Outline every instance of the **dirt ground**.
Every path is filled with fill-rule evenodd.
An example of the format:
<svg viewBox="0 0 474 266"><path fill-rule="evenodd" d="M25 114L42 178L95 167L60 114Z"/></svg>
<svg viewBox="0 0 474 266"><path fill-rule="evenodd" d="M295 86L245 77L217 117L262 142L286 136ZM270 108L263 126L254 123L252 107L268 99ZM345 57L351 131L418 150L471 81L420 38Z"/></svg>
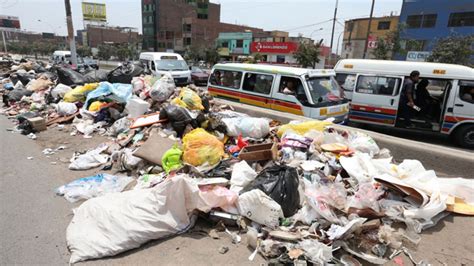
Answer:
<svg viewBox="0 0 474 266"><path fill-rule="evenodd" d="M67 167L73 152L90 149L109 139L96 135L91 139L84 139L81 135L71 136L68 125L62 131L55 127L37 134L37 140L31 140L22 135L5 130L14 126L3 115L0 119L1 162L0 173L1 180L0 193L0 232L0 264L38 264L61 265L67 264L69 257L65 239L67 226L73 216L72 209L80 204L71 204L61 197L55 196L54 189L75 179L103 172L100 168L84 171L70 171ZM219 233L220 239L213 239L207 235L213 224L200 218L194 228L187 233L166 239L149 242L141 247L110 258L88 261L80 264L89 265L112 265L127 264L142 265L149 264L172 265L265 265L265 260L258 254L253 262L248 261L248 256L254 251L247 247L245 234L240 244L232 244L230 237L224 232ZM442 220L434 227L423 232L421 242L413 253L416 260L423 260L434 265L474 265L474 218L457 215L450 215ZM49 156L42 154L42 150L46 148L54 149L62 145L67 147ZM223 246L229 247L229 251L221 255L217 250ZM401 255L406 266L411 264L406 256ZM388 265L396 265L393 261ZM33 160L27 160L30 155Z"/></svg>

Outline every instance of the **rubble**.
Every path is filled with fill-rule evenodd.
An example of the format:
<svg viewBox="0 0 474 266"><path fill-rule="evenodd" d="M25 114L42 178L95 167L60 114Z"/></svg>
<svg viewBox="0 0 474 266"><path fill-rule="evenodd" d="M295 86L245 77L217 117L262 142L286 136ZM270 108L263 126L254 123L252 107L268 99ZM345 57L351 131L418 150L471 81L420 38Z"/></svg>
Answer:
<svg viewBox="0 0 474 266"><path fill-rule="evenodd" d="M425 169L418 160L405 160L397 164L386 149L380 149L371 137L359 132L333 128L331 121L292 122L286 125L264 118L255 118L234 112L229 107L216 105L206 91L195 87L177 88L167 74L159 79L141 74L144 70L132 64L125 64L108 73L81 74L70 69L47 66L38 74L33 70L37 63L29 62L2 67L2 95L4 107L0 112L12 118L17 125L17 131L35 140L44 131L56 127L74 137L92 138L97 135L108 135L108 141L89 151L76 151L70 160L69 169L77 171L99 167L108 172L80 179L55 189L70 202L81 200L85 201L77 208L66 233L71 263L114 255L137 247L149 241L183 233L192 227L198 217L222 224L225 235L234 245L241 245L241 235L246 234L249 247L253 250L248 259L253 260L257 253L272 262L299 264L384 264L404 252L416 264L425 264L415 260L407 248L415 246L421 239L419 234L452 212L474 216L474 181L461 178L439 178L434 171ZM224 238L215 228L207 234L214 239ZM49 155L66 147L44 149L42 154ZM230 249L222 245L217 251L223 255Z"/></svg>

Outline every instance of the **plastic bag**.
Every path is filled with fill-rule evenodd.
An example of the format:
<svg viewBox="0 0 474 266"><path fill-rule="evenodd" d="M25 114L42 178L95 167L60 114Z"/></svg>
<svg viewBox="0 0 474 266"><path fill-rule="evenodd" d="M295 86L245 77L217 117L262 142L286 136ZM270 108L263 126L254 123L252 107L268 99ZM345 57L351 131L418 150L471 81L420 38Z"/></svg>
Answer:
<svg viewBox="0 0 474 266"><path fill-rule="evenodd" d="M380 197L384 194L383 190L379 188L375 188L373 184L369 182L370 183L365 183L359 184L359 187L356 193L352 196L348 198L347 205L346 209L353 207L359 209L369 208L377 212L381 210L378 201Z"/></svg>
<svg viewBox="0 0 474 266"><path fill-rule="evenodd" d="M237 205L240 215L244 216L253 221L267 226L271 228L276 228L279 224L279 219L284 217L283 212L281 206L275 201L259 189L255 189L244 193L239 196L238 200Z"/></svg>
<svg viewBox="0 0 474 266"><path fill-rule="evenodd" d="M154 83L149 93L150 97L154 100L160 102L164 102L169 99L174 92L174 91L176 87L173 79L171 75L169 74L165 74L158 80Z"/></svg>
<svg viewBox="0 0 474 266"><path fill-rule="evenodd" d="M93 112L95 112L100 111L103 106L107 104L107 103L99 101L95 101L91 103L88 109L88 111Z"/></svg>
<svg viewBox="0 0 474 266"><path fill-rule="evenodd" d="M192 90L188 88L183 88L180 93L178 97L174 99L171 103L188 109L191 110L204 110L204 106L202 105L202 101L198 94Z"/></svg>
<svg viewBox="0 0 474 266"><path fill-rule="evenodd" d="M256 139L260 139L265 137L269 134L270 128L268 120L263 118L257 118L249 117L247 118L242 117L238 118L225 118L221 120L226 124L227 131L227 135L233 137L237 137L240 135L245 138L248 137Z"/></svg>
<svg viewBox="0 0 474 266"><path fill-rule="evenodd" d="M85 170L100 166L100 165L105 164L108 160L109 155L106 155L100 154L108 148L108 146L103 144L100 144L96 149L88 151L87 153L72 157L69 167L70 170Z"/></svg>
<svg viewBox="0 0 474 266"><path fill-rule="evenodd" d="M330 125L332 124L331 122L323 121L312 120L312 121L297 123L292 123L284 125L283 125L279 128L277 133L278 137L280 137L288 131L291 131L299 135L303 135L308 132L312 130L320 131L324 131L325 127Z"/></svg>
<svg viewBox="0 0 474 266"><path fill-rule="evenodd" d="M206 163L209 165L214 165L220 162L221 159L224 155L224 147L223 143L218 140L215 136L210 134L201 128L197 128L192 131L184 136L183 141L183 161L194 166L198 166L202 165Z"/></svg>
<svg viewBox="0 0 474 266"><path fill-rule="evenodd" d="M112 84L108 82L101 82L98 87L94 90L87 94L87 98L83 108L87 109L91 101L97 100L97 98L105 96L117 102L124 103L128 102L131 97L132 93L132 88L131 84L124 84L116 83Z"/></svg>
<svg viewBox="0 0 474 266"><path fill-rule="evenodd" d="M45 90L55 84L50 80L46 78L37 78L39 79L32 80L26 85L27 90L34 91L40 91Z"/></svg>
<svg viewBox="0 0 474 266"><path fill-rule="evenodd" d="M162 165L166 172L169 173L169 172L180 168L182 165L181 157L183 153L183 151L176 146L178 145L174 145L174 147L165 152L162 158Z"/></svg>
<svg viewBox="0 0 474 266"><path fill-rule="evenodd" d="M317 240L311 239L306 239L298 243L298 247L299 246L304 250L305 254L306 257L312 262L317 264L318 265L325 265L332 260L333 256L332 254L332 250L331 246L328 246L322 243Z"/></svg>
<svg viewBox="0 0 474 266"><path fill-rule="evenodd" d="M188 124L192 124L197 127L197 125L193 124L193 119L190 115L187 110L181 107L174 105L168 105L161 109L159 118L162 119L168 119L168 120L175 131L177 132L178 136L182 136L183 133L185 129Z"/></svg>
<svg viewBox="0 0 474 266"><path fill-rule="evenodd" d="M74 103L63 102L59 102L56 106L57 113L61 116L66 116L71 115L77 112L78 108L77 107Z"/></svg>
<svg viewBox="0 0 474 266"><path fill-rule="evenodd" d="M7 97L8 95L8 100L15 101L20 101L23 96L31 96L33 92L31 91L26 90L23 86L15 86L16 88L8 92ZM18 85L18 83L16 84Z"/></svg>
<svg viewBox="0 0 474 266"><path fill-rule="evenodd" d="M86 98L86 94L94 90L98 87L99 83L88 83L90 84L86 84L83 86L79 86L71 90L65 94L63 100L66 102L73 102L84 101Z"/></svg>
<svg viewBox="0 0 474 266"><path fill-rule="evenodd" d="M268 195L280 205L286 218L296 213L299 208L300 198L298 188L299 184L299 180L297 172L295 168L285 166L275 165L264 169L250 184L248 184L243 190L243 192L249 191L255 189L259 189Z"/></svg>
<svg viewBox="0 0 474 266"><path fill-rule="evenodd" d="M257 173L250 167L246 161L241 161L241 162L234 164L232 168L232 172L230 182L231 186L230 187L231 190L237 192L237 193L254 180L257 175Z"/></svg>
<svg viewBox="0 0 474 266"><path fill-rule="evenodd" d="M63 84L58 84L55 88L51 90L51 95L55 98L63 98L67 92L71 91L72 89L71 87Z"/></svg>
<svg viewBox="0 0 474 266"><path fill-rule="evenodd" d="M126 131L129 130L130 124L131 126L131 121L126 117L124 117L117 120L113 123L111 127L109 127L108 132L109 135L114 137L121 133Z"/></svg>
<svg viewBox="0 0 474 266"><path fill-rule="evenodd" d="M84 79L85 79L87 83L98 82L107 81L107 78L109 71L101 69L97 69L99 70L93 70L89 72L84 75Z"/></svg>
<svg viewBox="0 0 474 266"><path fill-rule="evenodd" d="M136 118L144 114L149 110L150 105L149 103L138 98L131 98L127 103L125 107L128 113L128 117L132 118Z"/></svg>
<svg viewBox="0 0 474 266"><path fill-rule="evenodd" d="M128 62L130 63L125 63L118 67L108 73L107 78L108 82L113 83L117 83L130 84L133 78L142 74L143 74L143 69L141 66Z"/></svg>
<svg viewBox="0 0 474 266"><path fill-rule="evenodd" d="M113 160L114 168L120 171L131 171L136 169L140 169L143 165L143 160L140 158L133 155L133 153L132 149L128 148L124 148L124 149L117 151L113 152L111 156L112 162Z"/></svg>
<svg viewBox="0 0 474 266"><path fill-rule="evenodd" d="M377 154L378 154L380 150L378 146L374 140L369 136L365 134L360 133L356 133L356 134L350 137L349 143L350 147L356 150L357 151L369 154L371 158L372 157Z"/></svg>
<svg viewBox="0 0 474 266"><path fill-rule="evenodd" d="M235 210L236 207L235 204L238 198L238 194L230 190L225 187L219 186L207 185L209 186L201 186L200 188L201 194L206 203L213 208L219 207L226 211Z"/></svg>
<svg viewBox="0 0 474 266"><path fill-rule="evenodd" d="M69 68L59 67L57 69L58 78L60 83L67 85L81 85L87 82L83 75Z"/></svg>
<svg viewBox="0 0 474 266"><path fill-rule="evenodd" d="M95 197L101 196L107 193L120 192L134 179L127 176L116 176L105 173L92 176L81 178L73 181L56 189L56 194L63 196L70 202L75 202L82 199L89 199Z"/></svg>

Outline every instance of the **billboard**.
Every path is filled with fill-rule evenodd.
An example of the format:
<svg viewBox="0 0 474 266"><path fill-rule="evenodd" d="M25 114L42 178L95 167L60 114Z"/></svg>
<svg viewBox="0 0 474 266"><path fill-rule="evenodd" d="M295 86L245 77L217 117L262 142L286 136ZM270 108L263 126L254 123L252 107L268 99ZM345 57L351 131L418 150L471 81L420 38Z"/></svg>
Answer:
<svg viewBox="0 0 474 266"><path fill-rule="evenodd" d="M0 28L9 28L20 29L20 24L19 17L14 16L10 16L0 15Z"/></svg>
<svg viewBox="0 0 474 266"><path fill-rule="evenodd" d="M410 61L425 62L427 59L431 54L431 52L425 51L408 51L406 58L406 61Z"/></svg>
<svg viewBox="0 0 474 266"><path fill-rule="evenodd" d="M295 52L298 48L298 43L292 42L252 42L251 45L251 52L254 53L266 53L285 54L289 54Z"/></svg>
<svg viewBox="0 0 474 266"><path fill-rule="evenodd" d="M105 4L86 2L82 2L82 4L83 20L88 21L95 21L106 22L106 8Z"/></svg>

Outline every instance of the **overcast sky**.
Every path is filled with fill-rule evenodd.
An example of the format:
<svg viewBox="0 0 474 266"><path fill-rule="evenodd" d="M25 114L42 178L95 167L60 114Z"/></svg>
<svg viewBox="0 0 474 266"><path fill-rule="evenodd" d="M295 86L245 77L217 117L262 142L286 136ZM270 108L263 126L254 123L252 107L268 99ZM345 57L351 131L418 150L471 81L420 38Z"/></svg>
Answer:
<svg viewBox="0 0 474 266"><path fill-rule="evenodd" d="M210 0L212 2L221 4L221 22L234 23L257 27L267 30L288 30L293 37L301 33L305 36L317 39L324 39L324 43L329 45L331 35L332 19L336 0L289 0L285 1L271 0ZM65 9L63 0L0 0L0 15L19 16L22 29L39 32L54 32L61 35L66 35L67 31L65 20ZM141 0L89 0L89 2L105 3L107 11L107 21L109 25L136 27L141 33ZM371 0L339 0L338 15L338 21L336 25L334 46L336 46L337 40L343 29L344 20L362 17L369 17ZM375 16L388 15L392 12L399 14L403 0L376 0L374 12ZM82 0L71 0L74 25L74 30L83 29L81 4Z"/></svg>

